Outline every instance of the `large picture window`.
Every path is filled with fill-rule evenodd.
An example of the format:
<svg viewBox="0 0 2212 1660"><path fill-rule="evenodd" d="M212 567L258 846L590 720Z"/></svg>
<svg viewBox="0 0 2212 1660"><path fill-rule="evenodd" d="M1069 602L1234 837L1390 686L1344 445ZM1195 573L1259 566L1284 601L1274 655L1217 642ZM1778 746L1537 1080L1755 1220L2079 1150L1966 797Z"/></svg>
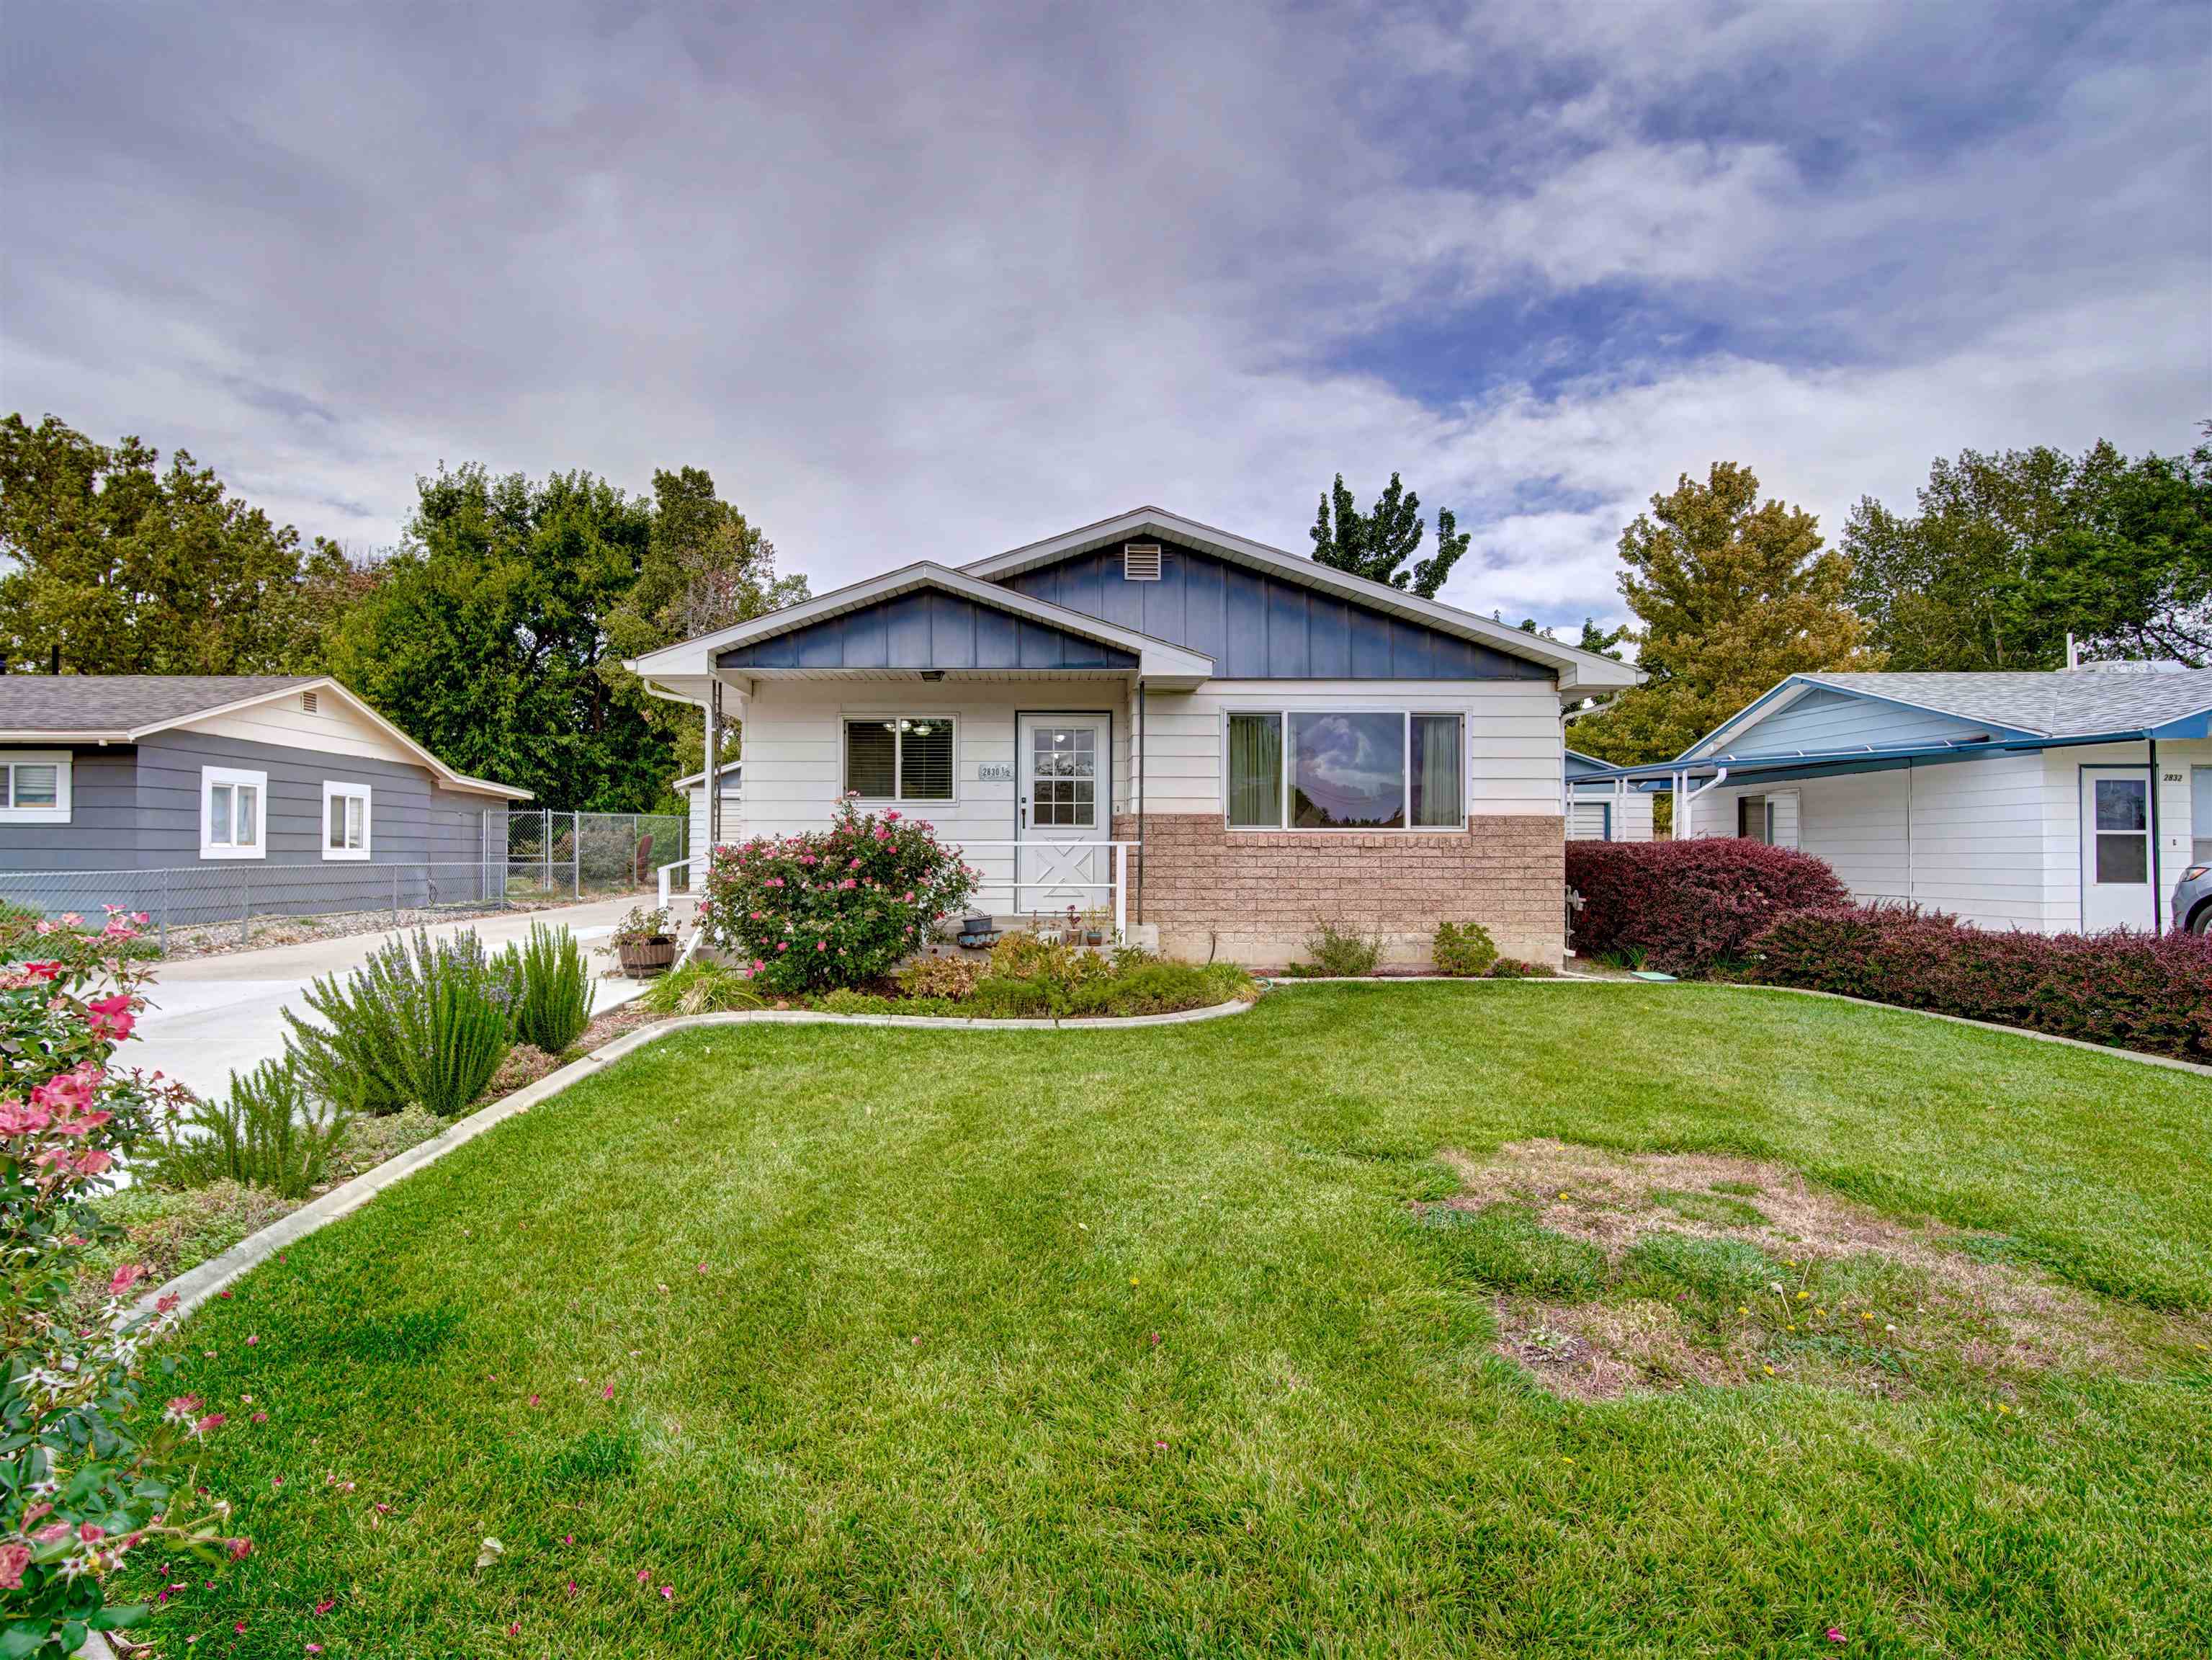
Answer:
<svg viewBox="0 0 2212 1660"><path fill-rule="evenodd" d="M1464 827L1464 731L1462 716L1395 710L1233 712L1227 720L1225 789L1228 824L1233 828L1330 830L1461 829Z"/></svg>
<svg viewBox="0 0 2212 1660"><path fill-rule="evenodd" d="M908 802L948 802L954 800L955 721L947 716L889 716L848 720L844 724L844 788L868 800Z"/></svg>

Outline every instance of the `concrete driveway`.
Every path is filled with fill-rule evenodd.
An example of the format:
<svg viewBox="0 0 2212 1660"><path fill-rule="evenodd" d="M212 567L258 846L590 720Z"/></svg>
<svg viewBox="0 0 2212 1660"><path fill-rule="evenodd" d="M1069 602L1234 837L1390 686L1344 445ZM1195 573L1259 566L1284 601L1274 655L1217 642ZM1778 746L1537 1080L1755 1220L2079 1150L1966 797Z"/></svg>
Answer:
<svg viewBox="0 0 2212 1660"><path fill-rule="evenodd" d="M204 1097L227 1091L229 1075L283 1055L286 1007L309 1014L303 995L315 978L349 973L394 935L384 932L177 962L162 965L150 993L150 1006L137 1028L140 1041L127 1044L118 1058L123 1064L167 1073ZM445 937L471 927L492 951L527 934L532 921L567 927L590 953L597 1013L617 1006L642 992L642 982L598 977L615 964L608 939L622 916L640 900L634 896L552 909L501 914L433 927L433 937Z"/></svg>

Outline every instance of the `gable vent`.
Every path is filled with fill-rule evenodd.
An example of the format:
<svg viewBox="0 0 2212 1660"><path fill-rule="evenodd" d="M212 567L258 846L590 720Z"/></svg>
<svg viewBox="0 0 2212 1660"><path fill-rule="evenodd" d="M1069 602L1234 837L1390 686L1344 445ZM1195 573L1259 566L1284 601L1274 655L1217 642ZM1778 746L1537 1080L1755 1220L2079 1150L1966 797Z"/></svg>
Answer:
<svg viewBox="0 0 2212 1660"><path fill-rule="evenodd" d="M1127 544L1123 549L1125 580L1133 581L1158 581L1162 580L1163 562L1162 549L1158 544Z"/></svg>
<svg viewBox="0 0 2212 1660"><path fill-rule="evenodd" d="M317 711L317 693L312 690L301 693L301 707L304 713L313 715Z"/></svg>

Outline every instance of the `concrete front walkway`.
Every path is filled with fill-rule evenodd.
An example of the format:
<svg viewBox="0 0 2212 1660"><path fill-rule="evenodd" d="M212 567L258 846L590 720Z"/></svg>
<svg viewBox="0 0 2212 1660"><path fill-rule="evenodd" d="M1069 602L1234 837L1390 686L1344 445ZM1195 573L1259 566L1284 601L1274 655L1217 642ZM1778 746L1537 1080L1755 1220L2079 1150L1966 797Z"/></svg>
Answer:
<svg viewBox="0 0 2212 1660"><path fill-rule="evenodd" d="M164 1072L204 1097L226 1091L229 1075L283 1055L286 1007L308 1014L303 995L315 978L349 973L395 935L384 932L166 964L160 969L138 1028L140 1041L127 1044L118 1058L124 1064ZM538 911L506 913L430 928L434 938L472 929L492 951L526 935L533 921L568 928L591 953L596 1013L629 1001L643 989L642 982L599 977L615 963L608 939L623 915L647 895Z"/></svg>

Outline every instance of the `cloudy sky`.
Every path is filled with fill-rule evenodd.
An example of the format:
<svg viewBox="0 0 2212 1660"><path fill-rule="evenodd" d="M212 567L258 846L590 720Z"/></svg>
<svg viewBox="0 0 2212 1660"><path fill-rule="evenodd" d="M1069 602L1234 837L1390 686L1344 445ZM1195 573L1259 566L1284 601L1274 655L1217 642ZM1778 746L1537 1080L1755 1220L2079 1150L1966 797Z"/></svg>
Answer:
<svg viewBox="0 0 2212 1660"><path fill-rule="evenodd" d="M444 460L538 471L582 465L641 489L656 465L703 465L820 589L915 557L968 560L1148 501L1302 551L1319 491L1339 470L1368 498L1393 469L1476 533L1446 599L1561 623L1618 612L1613 544L1644 498L1718 458L1739 459L1835 530L1862 493L1906 502L1934 454L2035 442L2184 450L2212 407L2212 22L2203 0L2097 6L2017 0L1863 0L1769 6L1652 0L1425 6L1237 5L668 8L608 3L71 4L1 12L0 179L7 206L0 311L0 407L191 451L277 516L366 550L395 539L420 472Z"/></svg>

